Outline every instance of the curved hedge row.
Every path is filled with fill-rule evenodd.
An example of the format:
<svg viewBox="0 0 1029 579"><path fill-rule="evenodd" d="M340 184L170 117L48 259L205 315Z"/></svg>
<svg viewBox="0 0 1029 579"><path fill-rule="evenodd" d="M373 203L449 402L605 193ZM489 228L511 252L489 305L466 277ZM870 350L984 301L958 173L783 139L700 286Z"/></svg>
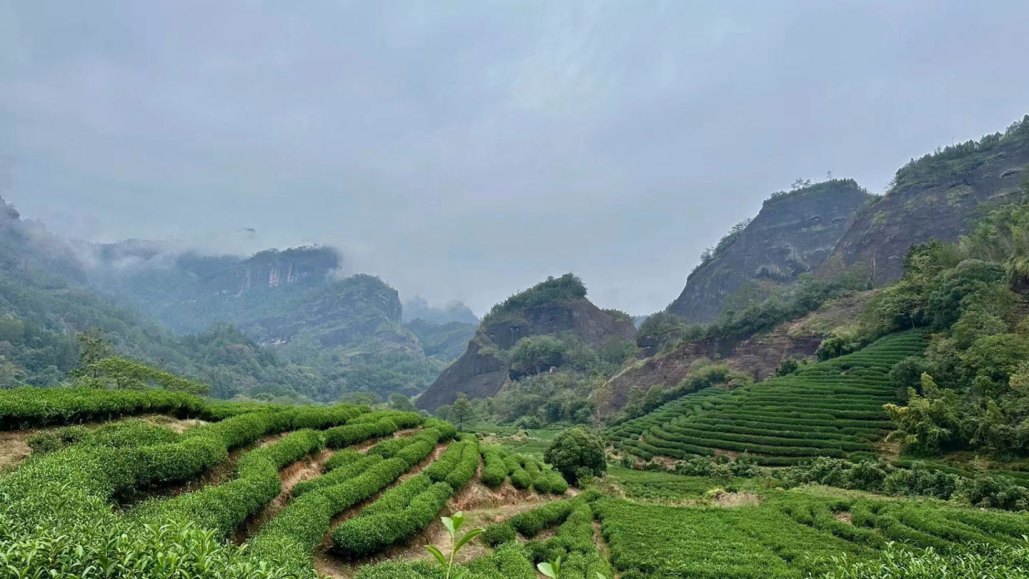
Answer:
<svg viewBox="0 0 1029 579"><path fill-rule="evenodd" d="M763 465L793 464L806 457L845 457L874 452L874 443L891 425L881 406L894 398L894 390L887 375L893 364L922 350L927 342L924 333L913 331L890 335L853 354L805 367L794 373L727 391L692 394L661 407L651 414L622 424L608 431L617 449L648 460L658 455L682 459L694 456L708 456L725 451L748 453Z"/></svg>
<svg viewBox="0 0 1029 579"><path fill-rule="evenodd" d="M509 470L505 460L507 456L507 452L502 448L497 446L490 446L488 447L483 447L481 452L484 464L481 480L486 486L494 489L500 487L507 479Z"/></svg>
<svg viewBox="0 0 1029 579"><path fill-rule="evenodd" d="M390 546L411 538L434 520L452 494L466 485L475 475L479 462L479 452L477 440L473 437L467 437L451 446L421 474L413 477L385 493L356 517L349 519L336 528L332 533L333 549L344 557L353 558L374 554Z"/></svg>
<svg viewBox="0 0 1029 579"><path fill-rule="evenodd" d="M100 390L89 388L38 388L26 387L0 391L0 430L22 429L45 426L62 425L91 421L105 421L128 416L156 413L182 418L214 418L208 414L208 405L202 398L184 393L159 390Z"/></svg>
<svg viewBox="0 0 1029 579"><path fill-rule="evenodd" d="M198 526L215 531L218 536L227 537L250 516L254 515L281 492L280 469L322 448L323 444L320 435L312 430L301 430L292 433L273 444L247 453L239 462L237 478L229 482L163 501L143 505L139 510L140 519L158 523L163 520L178 519L191 522Z"/></svg>
<svg viewBox="0 0 1029 579"><path fill-rule="evenodd" d="M461 488L474 477L479 462L478 445L477 440L473 437L468 437L452 445L435 461L425 469L424 474L434 482L449 482L454 489Z"/></svg>
<svg viewBox="0 0 1029 579"><path fill-rule="evenodd" d="M477 558L467 564L454 569L460 569L454 576L472 579L536 579L538 576L532 563L527 557L523 549L516 545L505 545L492 553ZM388 562L376 565L363 567L358 573L355 579L444 579L444 573L438 565L421 562ZM460 571L467 571L468 575L460 575ZM596 579L590 576L583 579Z"/></svg>
<svg viewBox="0 0 1029 579"><path fill-rule="evenodd" d="M277 516L267 523L247 545L252 557L288 567L309 569L309 562L314 550L328 531L333 517L379 492L431 454L436 446L419 444L426 440L438 440L441 434L435 427L412 436L399 439L408 441L408 448L417 448L425 454L417 455L398 451L392 458L383 458L378 448L388 446L395 451L393 440L383 441L368 451L368 455L358 458L348 453L347 461L325 475L297 484L293 490L294 500Z"/></svg>
<svg viewBox="0 0 1029 579"><path fill-rule="evenodd" d="M378 509L373 509L379 501L368 507L374 511L370 514L364 514L346 521L335 529L332 536L334 550L345 557L354 558L369 556L412 537L435 520L438 513L456 490L445 482L431 483L427 477L414 477L396 488L404 495L411 494L408 505L389 505L397 508L389 509L384 506ZM423 484L428 485L412 495L408 487L420 488Z"/></svg>
<svg viewBox="0 0 1029 579"><path fill-rule="evenodd" d="M275 573L266 565L254 565L219 545L212 532L177 520L163 521L160 526L144 525L115 513L108 501L124 493L162 483L191 479L227 457L228 450L254 442L262 436L287 430L300 421L321 425L348 413L341 407L338 414L314 407L290 412L275 411L244 414L189 430L172 442L136 447L74 445L28 461L15 471L0 478L0 528L5 544L15 546L3 556L26 576L49 576L52 569L58 569L66 576L94 576L100 568L109 576L173 577L210 574L211 565L217 565L222 577L271 577ZM288 454L296 450L292 445L279 449Z"/></svg>

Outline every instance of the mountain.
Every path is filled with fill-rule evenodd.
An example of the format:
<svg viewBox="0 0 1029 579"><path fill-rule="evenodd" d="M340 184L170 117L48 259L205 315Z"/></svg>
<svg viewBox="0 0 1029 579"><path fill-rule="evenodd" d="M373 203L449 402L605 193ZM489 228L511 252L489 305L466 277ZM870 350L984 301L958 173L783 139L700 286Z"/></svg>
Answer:
<svg viewBox="0 0 1029 579"><path fill-rule="evenodd" d="M18 384L55 385L78 365L78 333L99 330L118 353L209 383L214 397L258 397L269 399L332 401L349 392L371 392L383 399L395 391L410 396L422 392L461 351L474 330L473 324L402 323L403 307L397 291L376 277L361 274L341 277L342 261L336 250L319 246L263 251L248 257L203 254L158 241L134 240L102 245L72 245L52 234L41 224L23 220L13 207L0 200L0 387ZM450 309L456 315L464 315L458 307Z"/></svg>
<svg viewBox="0 0 1029 579"><path fill-rule="evenodd" d="M403 306L403 319L404 323L421 320L437 324L446 324L452 322L458 322L475 326L481 320L463 303L456 301L440 306L430 305L424 298L416 297L413 299L405 302Z"/></svg>
<svg viewBox="0 0 1029 579"><path fill-rule="evenodd" d="M441 405L452 403L461 392L472 398L494 397L511 378L510 353L521 340L537 336L569 336L592 348L601 348L613 341L633 340L636 330L630 317L619 312L602 310L586 299L586 287L571 273L558 278L551 278L511 297L494 307L483 320L463 355L442 373L430 387L415 402L419 408L433 410Z"/></svg>
<svg viewBox="0 0 1029 579"><path fill-rule="evenodd" d="M847 269L860 268L867 271L874 285L881 286L898 279L903 272L904 258L912 245L934 239L953 241L970 231L971 224L983 216L988 209L1006 201L1013 201L1021 193L1020 186L1029 176L1029 114L1004 132L944 148L907 164L897 172L887 194L863 210L818 269L819 275L828 276Z"/></svg>
<svg viewBox="0 0 1029 579"><path fill-rule="evenodd" d="M756 218L738 226L702 257L702 263L690 274L681 295L668 307L668 311L684 318L689 322L703 324L715 321L731 298L745 292L767 295L767 287L791 282L801 274L818 268L845 233L859 210L874 199L852 179L836 179L777 194L765 201Z"/></svg>

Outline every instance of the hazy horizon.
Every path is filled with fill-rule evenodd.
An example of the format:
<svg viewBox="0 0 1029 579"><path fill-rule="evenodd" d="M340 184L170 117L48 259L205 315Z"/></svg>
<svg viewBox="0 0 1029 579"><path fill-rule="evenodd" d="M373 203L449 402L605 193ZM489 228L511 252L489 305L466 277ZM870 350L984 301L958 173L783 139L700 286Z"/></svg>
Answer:
<svg viewBox="0 0 1029 579"><path fill-rule="evenodd" d="M178 240L183 246L234 253L315 243L340 248L350 271L377 274L409 300L419 295L436 305L460 299L480 315L505 297L549 276L571 271L583 278L595 303L641 315L663 308L678 295L703 249L714 244L734 223L756 214L765 198L799 178L852 177L873 193L881 193L901 165L934 149L1002 130L1028 112L1029 79L1017 72L1029 41L1022 31L1029 5L1018 2L806 2L654 3L580 2L313 3L298 7L257 1L51 4L0 0L0 141L0 196L62 237L100 242L130 238Z"/></svg>

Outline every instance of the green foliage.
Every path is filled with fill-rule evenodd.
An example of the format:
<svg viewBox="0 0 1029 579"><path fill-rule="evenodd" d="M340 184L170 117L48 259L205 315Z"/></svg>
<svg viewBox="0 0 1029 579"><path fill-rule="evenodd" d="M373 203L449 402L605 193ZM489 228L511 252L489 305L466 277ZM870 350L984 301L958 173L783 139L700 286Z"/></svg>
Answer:
<svg viewBox="0 0 1029 579"><path fill-rule="evenodd" d="M920 183L931 183L952 182L962 174L983 163L987 157L1001 147L1011 146L1026 142L1029 137L1029 116L1013 124L1003 133L998 133L962 143L948 146L910 162L896 172L890 189L914 186Z"/></svg>
<svg viewBox="0 0 1029 579"><path fill-rule="evenodd" d="M456 399L450 410L450 416L453 422L455 422L459 430L463 430L465 424L474 418L474 410L466 394L462 392L458 394Z"/></svg>
<svg viewBox="0 0 1029 579"><path fill-rule="evenodd" d="M775 376L782 377L793 373L800 369L800 367L806 362L790 356L780 360L775 372Z"/></svg>
<svg viewBox="0 0 1029 579"><path fill-rule="evenodd" d="M574 484L578 483L580 477L584 471L595 476L600 476L605 472L607 467L603 442L599 437L580 427L576 427L565 431L557 436L548 448L544 456L545 460L561 473L565 479Z"/></svg>
<svg viewBox="0 0 1029 579"><path fill-rule="evenodd" d="M483 323L496 320L502 316L516 312L525 308L547 303L574 300L586 297L587 291L581 280L575 275L568 273L558 278L550 277L545 281L510 297L493 307L483 319Z"/></svg>
<svg viewBox="0 0 1029 579"><path fill-rule="evenodd" d="M798 275L796 281L787 286L776 288L771 295L759 300L751 300L732 308L725 308L716 322L704 328L698 339L713 340L740 340L774 327L783 322L795 319L815 310L828 301L856 289L865 289L864 282L844 275L832 280L820 280L808 273Z"/></svg>
<svg viewBox="0 0 1029 579"><path fill-rule="evenodd" d="M875 451L873 442L879 439L890 423L881 406L895 399L895 389L888 381L888 372L899 360L918 353L925 347L925 335L917 331L890 335L855 353L803 367L793 374L739 387L729 391L709 388L683 396L641 417L618 424L607 432L617 450L647 460L659 455L679 459L733 452L745 452L761 465L775 466L794 464L819 456L841 457L854 453Z"/></svg>
<svg viewBox="0 0 1029 579"><path fill-rule="evenodd" d="M689 326L682 318L671 313L662 311L653 314L647 317L640 326L636 339L636 345L643 349L646 356L652 356L660 352L669 351L677 345L686 339L699 337L701 331L697 328Z"/></svg>
<svg viewBox="0 0 1029 579"><path fill-rule="evenodd" d="M727 234L723 236L715 246L704 250L700 256L701 262L694 271L704 266L731 246L740 236L753 219L747 218L731 227Z"/></svg>
<svg viewBox="0 0 1029 579"><path fill-rule="evenodd" d="M874 561L889 541L902 541L914 549L930 547L949 554L991 553L1022 544L1029 525L1021 515L952 507L928 501L833 498L790 491L769 493L759 506L733 508L666 507L604 498L593 504L600 517L603 536L611 547L611 561L622 577L795 577L822 576L841 567L841 556L850 564Z"/></svg>
<svg viewBox="0 0 1029 579"><path fill-rule="evenodd" d="M165 371L134 360L118 357L107 357L92 363L82 368L78 382L80 386L96 388L131 389L160 388L171 391L178 391L198 395L206 395L210 389L208 385L192 380L180 377Z"/></svg>
<svg viewBox="0 0 1029 579"><path fill-rule="evenodd" d="M734 388L751 383L752 379L749 375L736 370L727 364L721 363L703 363L689 372L674 388L666 389L653 385L642 399L631 399L624 410L624 416L631 418L638 417L655 410L671 401L681 398L687 394L718 385Z"/></svg>
<svg viewBox="0 0 1029 579"><path fill-rule="evenodd" d="M476 441L472 438L451 445L444 454L420 475L411 478L383 495L354 518L348 519L332 532L333 549L348 558L363 557L379 552L390 546L410 539L431 522L445 505L450 496L473 478L478 465L479 453Z"/></svg>
<svg viewBox="0 0 1029 579"><path fill-rule="evenodd" d="M442 517L441 521L451 537L451 552L446 556L435 546L425 546L426 550L433 556L445 571L445 579L450 579L453 572L454 562L459 551L468 543L483 532L483 529L473 529L465 533L459 533L464 521L464 514L459 511L451 517Z"/></svg>
<svg viewBox="0 0 1029 579"><path fill-rule="evenodd" d="M969 553L941 554L931 547L921 550L913 550L891 541L883 550L877 559L865 561L854 561L845 557L833 557L833 568L824 575L824 579L935 579L943 577L974 577L984 579L1008 579L1029 577L1029 545L1003 546L998 549L986 549L972 545Z"/></svg>
<svg viewBox="0 0 1029 579"><path fill-rule="evenodd" d="M0 429L5 430L68 424L90 421L109 420L122 417L150 413L159 413L181 418L213 418L211 405L200 398L186 393L156 390L136 391L101 391L90 388L60 388L44 389L27 387L0 391Z"/></svg>
<svg viewBox="0 0 1029 579"><path fill-rule="evenodd" d="M484 484L491 488L497 488L503 484L508 476L508 470L505 460L508 454L502 447L491 446L482 448L482 455L484 462L483 471L481 479Z"/></svg>
<svg viewBox="0 0 1029 579"><path fill-rule="evenodd" d="M512 379L517 379L523 376L537 374L561 366L564 362L567 351L567 347L563 341L553 336L544 335L526 337L519 340L509 353L509 366Z"/></svg>

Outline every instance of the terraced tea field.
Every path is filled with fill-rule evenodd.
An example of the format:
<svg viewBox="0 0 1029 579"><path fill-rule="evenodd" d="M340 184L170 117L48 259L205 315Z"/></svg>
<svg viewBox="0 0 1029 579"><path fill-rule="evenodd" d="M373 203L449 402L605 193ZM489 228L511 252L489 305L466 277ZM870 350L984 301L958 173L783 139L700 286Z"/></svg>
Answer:
<svg viewBox="0 0 1029 579"><path fill-rule="evenodd" d="M315 562L322 573L340 577L376 572L370 560L414 543L468 492L477 492L479 501L523 500L542 503L565 493L568 487L560 475L536 458L513 454L501 448L481 448L475 435L460 435L451 424L410 412L374 411L358 406L289 406L211 402L191 396L160 391L124 392L60 389L0 390L0 422L13 435L33 450L30 457L9 466L0 478L0 577L316 577ZM530 562L520 549L507 558L491 555L476 563L480 576L491 577L513 556L527 577L534 576ZM483 453L487 453L491 489L479 483Z"/></svg>
<svg viewBox="0 0 1029 579"><path fill-rule="evenodd" d="M761 504L731 508L719 506L673 507L603 498L596 503L604 538L610 546L613 565L624 579L809 577L820 576L843 565L863 562L875 565L890 542L914 553L929 547L944 555L1015 553L1004 564L1029 570L1029 550L1024 537L1029 531L1029 520L1023 515L953 507L938 503L821 496L803 489L765 492ZM1025 577L1025 572L997 576ZM968 576L955 569L954 577Z"/></svg>
<svg viewBox="0 0 1029 579"><path fill-rule="evenodd" d="M695 456L734 455L745 453L762 465L790 465L815 457L854 457L873 453L875 444L891 425L881 406L895 400L895 389L888 380L889 369L900 359L921 353L926 344L925 335L913 331L890 335L855 353L801 368L796 373L727 391L711 388L675 400L642 417L619 425L607 432L617 449L644 459L661 456L679 459Z"/></svg>

